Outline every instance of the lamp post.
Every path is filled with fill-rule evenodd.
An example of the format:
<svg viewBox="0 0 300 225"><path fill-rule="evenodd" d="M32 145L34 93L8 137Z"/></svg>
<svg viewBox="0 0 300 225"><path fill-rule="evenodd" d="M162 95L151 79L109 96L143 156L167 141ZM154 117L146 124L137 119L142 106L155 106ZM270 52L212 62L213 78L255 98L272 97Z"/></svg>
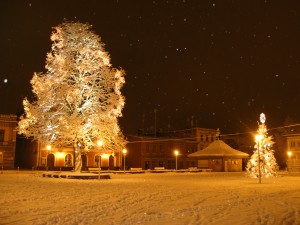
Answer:
<svg viewBox="0 0 300 225"><path fill-rule="evenodd" d="M128 150L124 149L122 151L124 159L124 166L123 164L124 174L125 172L125 158L127 151Z"/></svg>
<svg viewBox="0 0 300 225"><path fill-rule="evenodd" d="M99 167L98 174L98 179L100 179L100 173L101 169L100 164L101 166L100 159L100 149L99 151L98 166ZM103 144L103 143L100 139L99 141L98 139L97 144L99 147L100 148Z"/></svg>
<svg viewBox="0 0 300 225"><path fill-rule="evenodd" d="M176 160L176 172L178 167L177 166L177 159L179 152L180 151L176 150L174 152Z"/></svg>
<svg viewBox="0 0 300 225"><path fill-rule="evenodd" d="M287 152L288 158L288 163L287 161L288 171L290 171L291 167L290 169L291 163L290 159L292 155L292 152L290 151Z"/></svg>
<svg viewBox="0 0 300 225"><path fill-rule="evenodd" d="M259 134L255 136L256 142L257 140L257 144L258 160L258 169L259 183L261 183L261 170L260 161L261 161L260 157L260 153L261 143L260 143L263 138L263 135L261 134Z"/></svg>

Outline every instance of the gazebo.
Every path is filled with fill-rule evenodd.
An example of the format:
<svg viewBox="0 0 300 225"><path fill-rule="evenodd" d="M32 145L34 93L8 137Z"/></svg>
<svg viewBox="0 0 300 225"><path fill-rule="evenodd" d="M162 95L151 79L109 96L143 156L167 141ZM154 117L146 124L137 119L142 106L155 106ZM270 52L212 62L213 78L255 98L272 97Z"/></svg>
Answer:
<svg viewBox="0 0 300 225"><path fill-rule="evenodd" d="M243 160L249 157L249 154L236 150L231 147L221 140L217 140L212 142L209 146L202 150L189 154L188 157L193 157L197 159L198 165L197 167L200 168L212 169L214 171L233 172L237 172L242 171L243 167Z"/></svg>

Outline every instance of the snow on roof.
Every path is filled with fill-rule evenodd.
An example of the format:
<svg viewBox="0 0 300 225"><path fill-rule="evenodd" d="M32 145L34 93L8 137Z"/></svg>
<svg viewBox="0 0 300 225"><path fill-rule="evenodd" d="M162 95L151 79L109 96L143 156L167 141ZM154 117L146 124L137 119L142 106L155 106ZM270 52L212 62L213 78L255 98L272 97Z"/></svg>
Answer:
<svg viewBox="0 0 300 225"><path fill-rule="evenodd" d="M234 157L245 158L249 157L249 154L236 150L232 148L224 142L221 140L217 140L213 142L209 145L209 146L202 150L189 154L188 157L211 157L215 156L222 157Z"/></svg>

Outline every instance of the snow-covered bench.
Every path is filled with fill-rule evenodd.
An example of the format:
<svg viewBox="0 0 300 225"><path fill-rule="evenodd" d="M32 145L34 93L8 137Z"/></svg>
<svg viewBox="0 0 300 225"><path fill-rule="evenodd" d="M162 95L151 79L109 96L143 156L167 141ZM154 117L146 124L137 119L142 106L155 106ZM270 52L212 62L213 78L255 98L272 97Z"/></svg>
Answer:
<svg viewBox="0 0 300 225"><path fill-rule="evenodd" d="M196 168L198 167L189 167L188 170L188 172L200 172L203 170Z"/></svg>
<svg viewBox="0 0 300 225"><path fill-rule="evenodd" d="M154 167L154 171L153 169L152 172L157 173L162 173L166 171L165 168L166 167Z"/></svg>
<svg viewBox="0 0 300 225"><path fill-rule="evenodd" d="M158 171L162 170L165 170L165 167L155 167L154 170L160 170Z"/></svg>
<svg viewBox="0 0 300 225"><path fill-rule="evenodd" d="M144 172L142 168L130 168L130 171L128 172L133 173L145 173L145 170Z"/></svg>
<svg viewBox="0 0 300 225"><path fill-rule="evenodd" d="M99 168L95 167L89 167L88 170L90 172L99 172ZM100 168L100 170L101 170L101 169Z"/></svg>
<svg viewBox="0 0 300 225"><path fill-rule="evenodd" d="M143 169L141 168L130 168L130 171L141 171Z"/></svg>

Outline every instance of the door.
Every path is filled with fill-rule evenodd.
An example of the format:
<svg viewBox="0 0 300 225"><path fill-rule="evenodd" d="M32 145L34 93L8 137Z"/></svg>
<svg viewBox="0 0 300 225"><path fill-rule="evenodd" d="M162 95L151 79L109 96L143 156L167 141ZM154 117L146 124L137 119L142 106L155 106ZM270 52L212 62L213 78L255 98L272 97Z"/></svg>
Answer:
<svg viewBox="0 0 300 225"><path fill-rule="evenodd" d="M110 154L109 161L109 168L110 170L114 170L115 166L114 163L114 157L111 155Z"/></svg>
<svg viewBox="0 0 300 225"><path fill-rule="evenodd" d="M146 170L150 169L150 165L149 161L145 161L145 170Z"/></svg>
<svg viewBox="0 0 300 225"><path fill-rule="evenodd" d="M87 170L87 156L85 155L81 155L82 163L82 169L80 170Z"/></svg>
<svg viewBox="0 0 300 225"><path fill-rule="evenodd" d="M47 169L49 170L53 170L54 168L55 161L55 157L54 154L50 153L52 154L48 154L47 159Z"/></svg>

